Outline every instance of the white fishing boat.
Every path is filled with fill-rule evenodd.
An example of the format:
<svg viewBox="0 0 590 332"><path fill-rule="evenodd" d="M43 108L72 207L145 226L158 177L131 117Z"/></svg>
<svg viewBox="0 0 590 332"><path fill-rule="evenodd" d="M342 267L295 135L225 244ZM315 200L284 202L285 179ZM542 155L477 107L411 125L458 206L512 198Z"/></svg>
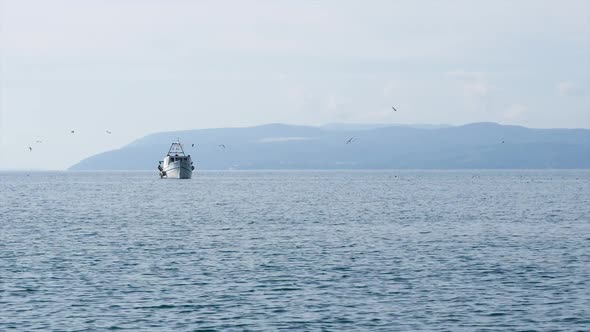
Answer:
<svg viewBox="0 0 590 332"><path fill-rule="evenodd" d="M179 140L176 142L172 143L168 153L165 157L164 160L159 162L158 168L161 178L185 179L189 179L192 177L192 173L194 169L193 163L190 155L186 155Z"/></svg>

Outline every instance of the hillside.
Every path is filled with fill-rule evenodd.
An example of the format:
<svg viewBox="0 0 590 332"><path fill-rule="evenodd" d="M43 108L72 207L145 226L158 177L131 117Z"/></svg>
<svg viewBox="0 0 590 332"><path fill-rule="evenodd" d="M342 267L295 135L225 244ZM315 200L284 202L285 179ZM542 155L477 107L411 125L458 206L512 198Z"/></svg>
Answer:
<svg viewBox="0 0 590 332"><path fill-rule="evenodd" d="M186 152L192 155L198 169L425 169L510 168L590 168L590 129L535 129L491 123L475 123L457 127L443 126L421 127L398 126L358 128L311 127L276 124L245 128L227 128L155 133L135 141L120 149L102 153L83 160L72 166L69 170L153 170L168 150L170 143L178 138L184 143ZM355 138L351 144L345 144L351 136ZM220 148L219 144L224 144L226 148Z"/></svg>

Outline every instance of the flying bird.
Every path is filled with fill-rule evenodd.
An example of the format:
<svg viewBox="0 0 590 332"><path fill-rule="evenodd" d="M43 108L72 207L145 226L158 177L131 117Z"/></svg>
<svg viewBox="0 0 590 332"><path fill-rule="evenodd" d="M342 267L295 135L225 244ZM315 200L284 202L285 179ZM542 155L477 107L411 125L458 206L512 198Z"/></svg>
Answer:
<svg viewBox="0 0 590 332"><path fill-rule="evenodd" d="M32 148L33 147L29 146L29 149L32 153Z"/></svg>
<svg viewBox="0 0 590 332"><path fill-rule="evenodd" d="M36 143L44 143L40 140L37 140Z"/></svg>
<svg viewBox="0 0 590 332"><path fill-rule="evenodd" d="M108 134L112 134L112 132L107 130L106 133Z"/></svg>
<svg viewBox="0 0 590 332"><path fill-rule="evenodd" d="M397 112L397 108L396 110L395 107L392 106L392 109L396 112Z"/></svg>
<svg viewBox="0 0 590 332"><path fill-rule="evenodd" d="M194 142L192 145L191 143L191 147L194 147L195 146Z"/></svg>
<svg viewBox="0 0 590 332"><path fill-rule="evenodd" d="M504 139L503 141L502 139L502 143L505 143Z"/></svg>
<svg viewBox="0 0 590 332"><path fill-rule="evenodd" d="M355 137L351 137L346 143L347 144L349 144L353 142L354 138Z"/></svg>
<svg viewBox="0 0 590 332"><path fill-rule="evenodd" d="M76 132L73 130L71 130L71 134L74 134Z"/></svg>
<svg viewBox="0 0 590 332"><path fill-rule="evenodd" d="M227 147L223 144L219 145L219 147L224 149Z"/></svg>

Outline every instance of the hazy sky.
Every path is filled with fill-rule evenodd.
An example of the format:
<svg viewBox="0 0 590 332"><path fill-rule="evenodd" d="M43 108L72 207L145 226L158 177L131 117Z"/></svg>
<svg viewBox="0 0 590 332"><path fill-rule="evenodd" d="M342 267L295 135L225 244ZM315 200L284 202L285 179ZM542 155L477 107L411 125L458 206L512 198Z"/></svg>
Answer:
<svg viewBox="0 0 590 332"><path fill-rule="evenodd" d="M334 122L459 124L488 121L537 127L590 127L590 0L448 1L341 1L259 1L39 0L0 0L0 152L0 168L64 169L84 157L121 146L148 133L169 130L281 123L314 125ZM400 112L390 111L393 104Z"/></svg>

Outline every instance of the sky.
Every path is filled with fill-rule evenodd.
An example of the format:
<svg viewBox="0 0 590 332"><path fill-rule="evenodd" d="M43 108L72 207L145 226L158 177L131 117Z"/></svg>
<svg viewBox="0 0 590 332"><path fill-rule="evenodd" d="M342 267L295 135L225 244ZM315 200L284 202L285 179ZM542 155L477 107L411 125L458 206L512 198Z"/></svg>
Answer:
<svg viewBox="0 0 590 332"><path fill-rule="evenodd" d="M303 0L215 1L145 0L0 0L0 169L65 169L85 157L122 146L153 132L204 128L250 126L271 123L314 125L333 123L460 124L486 121L540 128L590 128L590 0L450 1L422 0L393 1Z"/></svg>

